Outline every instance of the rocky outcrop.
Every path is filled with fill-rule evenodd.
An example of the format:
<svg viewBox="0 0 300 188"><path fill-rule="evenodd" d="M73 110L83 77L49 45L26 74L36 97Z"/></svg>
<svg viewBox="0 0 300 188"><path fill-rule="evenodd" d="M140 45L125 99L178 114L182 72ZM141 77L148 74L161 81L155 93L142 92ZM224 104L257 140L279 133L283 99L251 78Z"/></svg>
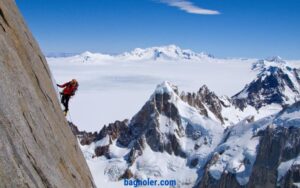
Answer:
<svg viewBox="0 0 300 188"><path fill-rule="evenodd" d="M116 140L120 144L126 143L129 141L124 141L124 139L129 140L131 139L127 138L131 136L130 132L128 128L128 120L126 119L122 121L115 121L114 123L110 123L108 126L104 125L104 126L99 133L97 132L93 132L80 131L77 126L72 123L73 122L68 122L74 135L78 137L81 145L90 145L91 143L95 143L102 140L103 139L108 138L106 142L105 142L101 145L95 147L95 154L93 157L105 156L110 159L109 151L109 147L112 143L112 142Z"/></svg>
<svg viewBox="0 0 300 188"><path fill-rule="evenodd" d="M107 157L107 158L111 158L109 156L109 145L104 145L106 146L100 146L95 148L95 155L96 157L103 156L103 155Z"/></svg>
<svg viewBox="0 0 300 188"><path fill-rule="evenodd" d="M209 117L209 111L214 115L216 119L218 119L223 125L224 123L224 118L222 115L222 108L226 108L227 107L222 100L219 99L219 98L214 92L210 91L206 85L203 85L199 90L197 93L189 93L191 92L185 93L183 92L181 95L181 99L197 109L198 109L200 114Z"/></svg>
<svg viewBox="0 0 300 188"><path fill-rule="evenodd" d="M40 188L44 187L51 188L90 188L95 186L92 177L75 138L70 129L61 110L51 79L51 74L45 59L38 46L25 24L13 0L0 0L0 97L0 181L1 187L33 187Z"/></svg>
<svg viewBox="0 0 300 188"><path fill-rule="evenodd" d="M110 123L108 126L104 126L99 133L96 138L96 141L100 140L107 136L109 136L109 137L112 141L118 139L118 142L123 145L129 141L126 141L130 139L126 138L131 136L130 132L128 128L128 120L126 119L122 121L115 121L114 123ZM120 135L122 135L122 139L120 139Z"/></svg>
<svg viewBox="0 0 300 188"><path fill-rule="evenodd" d="M276 187L277 183L278 170L280 163L290 160L297 157L300 153L300 129L295 127L286 128L280 127L274 129L268 127L267 129L258 133L259 136L261 136L261 140L258 148L258 152L257 156L249 182L249 187L254 186L263 188L264 187ZM284 184L288 182L292 185L294 181L295 182L300 182L295 179L291 179L288 174L287 176L281 179L281 187L286 187Z"/></svg>

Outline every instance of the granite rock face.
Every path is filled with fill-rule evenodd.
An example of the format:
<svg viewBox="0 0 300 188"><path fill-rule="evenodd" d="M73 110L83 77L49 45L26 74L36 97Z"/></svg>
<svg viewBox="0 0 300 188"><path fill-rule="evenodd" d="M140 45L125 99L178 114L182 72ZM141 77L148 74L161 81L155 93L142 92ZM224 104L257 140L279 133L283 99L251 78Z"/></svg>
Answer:
<svg viewBox="0 0 300 188"><path fill-rule="evenodd" d="M13 0L1 0L0 3L0 151L0 187L16 187L20 188L25 187L40 188L44 187L53 188L86 188L95 187L93 181L92 177L76 140L69 127L61 110L51 79L51 74L44 57L22 18Z"/></svg>

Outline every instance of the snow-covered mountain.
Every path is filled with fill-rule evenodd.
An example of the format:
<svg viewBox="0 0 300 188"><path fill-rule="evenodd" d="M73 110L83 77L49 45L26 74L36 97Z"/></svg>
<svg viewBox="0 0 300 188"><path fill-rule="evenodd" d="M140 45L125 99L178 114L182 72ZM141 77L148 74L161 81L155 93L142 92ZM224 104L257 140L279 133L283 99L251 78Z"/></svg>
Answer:
<svg viewBox="0 0 300 188"><path fill-rule="evenodd" d="M192 50L186 49L182 49L179 47L175 45L170 45L168 46L154 47L142 49L141 48L137 48L130 52L126 52L118 56L120 58L126 60L136 61L141 60L145 61L146 60L152 60L150 61L157 60L162 60L168 61L173 60L181 60L198 61L202 59L205 59L214 58L212 55L204 53L205 52L199 53L193 52Z"/></svg>
<svg viewBox="0 0 300 188"><path fill-rule="evenodd" d="M157 87L155 92L137 115L130 121L117 121L104 128L98 133L89 133L77 132L83 145L82 149L90 163L101 163L100 171L104 169L104 177L101 173L95 178L114 182L124 178L135 178L176 179L179 187L190 187L196 184L199 187L239 187L244 186L248 187L259 186L274 187L278 184L282 187L291 187L299 182L297 175L299 167L300 142L299 138L300 134L300 103L298 102L284 109L275 115L269 116L254 122L250 122L246 120L226 129L219 123L198 113L196 109L181 100L174 86L164 83Z"/></svg>
<svg viewBox="0 0 300 188"><path fill-rule="evenodd" d="M99 133L91 133L81 132L72 124L75 134L79 137L83 150L88 161L93 164L100 164L105 173L94 179L104 179L108 182L117 182L124 178L131 178L144 179L148 178L161 179L176 179L178 187L251 187L255 186L268 187L274 187L278 185L282 187L297 185L300 181L296 178L299 171L300 140L296 138L300 136L300 103L298 102L286 107L278 106L270 116L270 109L277 101L275 100L265 104L265 108L255 109L255 105L247 104L242 110L235 102L235 98L219 97L206 86L202 86L197 93L191 93L179 92L177 87L168 82L158 85L151 97L142 108L131 120L117 121L104 127ZM258 77L262 76L260 71ZM264 173L269 174L264 177Z"/></svg>
<svg viewBox="0 0 300 188"><path fill-rule="evenodd" d="M90 63L94 63L106 61L120 62L121 61L139 61L143 62L154 61L200 61L212 59L214 58L214 56L203 52L199 53L194 52L188 49L182 49L175 45L169 45L167 46L152 47L143 49L141 48L137 48L129 52L126 52L119 54L114 55L98 53L94 53L87 51L80 54L60 53L55 53L49 54L48 59L54 60L61 58L67 61L77 62Z"/></svg>
<svg viewBox="0 0 300 188"><path fill-rule="evenodd" d="M110 181L115 181L124 178L131 178L133 177L142 179L149 177L155 178L176 179L178 184L188 187L193 186L197 179L197 170L204 167L206 161L222 139L224 128L220 123L206 116L199 114L198 110L182 100L176 87L168 82L164 82L158 86L150 98L142 108L130 121L116 122L104 128L96 135L76 131L81 138L81 144L89 144L83 147L88 159L93 160L107 160L109 165L104 167Z"/></svg>
<svg viewBox="0 0 300 188"><path fill-rule="evenodd" d="M290 67L287 62L283 60L279 57L275 57L264 60L260 60L253 65L253 69L260 71L256 79L251 82L251 83L246 85L245 88L233 97L234 102L238 107L242 109L249 105L250 105L258 109L270 104L277 104L283 106L294 103L300 99L300 70L295 68Z"/></svg>

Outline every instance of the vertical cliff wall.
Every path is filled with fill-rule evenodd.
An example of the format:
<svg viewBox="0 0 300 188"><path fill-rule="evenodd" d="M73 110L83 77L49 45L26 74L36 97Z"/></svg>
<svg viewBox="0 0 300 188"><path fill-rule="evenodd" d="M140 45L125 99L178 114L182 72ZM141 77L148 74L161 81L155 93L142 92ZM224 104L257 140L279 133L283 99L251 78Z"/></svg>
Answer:
<svg viewBox="0 0 300 188"><path fill-rule="evenodd" d="M49 68L44 57L22 18L16 6L14 0L1 0L0 3L0 187L35 187L40 188L44 187L71 188L87 188L94 187L92 177L75 138L72 134L63 115L52 84Z"/></svg>

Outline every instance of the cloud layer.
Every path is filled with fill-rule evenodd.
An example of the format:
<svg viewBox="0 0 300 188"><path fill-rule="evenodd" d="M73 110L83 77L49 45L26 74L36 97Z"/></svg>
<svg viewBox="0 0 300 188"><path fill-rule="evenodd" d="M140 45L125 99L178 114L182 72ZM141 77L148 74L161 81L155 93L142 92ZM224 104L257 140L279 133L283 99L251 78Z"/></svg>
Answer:
<svg viewBox="0 0 300 188"><path fill-rule="evenodd" d="M202 8L195 5L191 2L186 0L160 0L161 3L164 3L170 5L168 6L176 7L188 13L194 14L211 15L215 15L220 14L220 12L215 10L211 10Z"/></svg>

